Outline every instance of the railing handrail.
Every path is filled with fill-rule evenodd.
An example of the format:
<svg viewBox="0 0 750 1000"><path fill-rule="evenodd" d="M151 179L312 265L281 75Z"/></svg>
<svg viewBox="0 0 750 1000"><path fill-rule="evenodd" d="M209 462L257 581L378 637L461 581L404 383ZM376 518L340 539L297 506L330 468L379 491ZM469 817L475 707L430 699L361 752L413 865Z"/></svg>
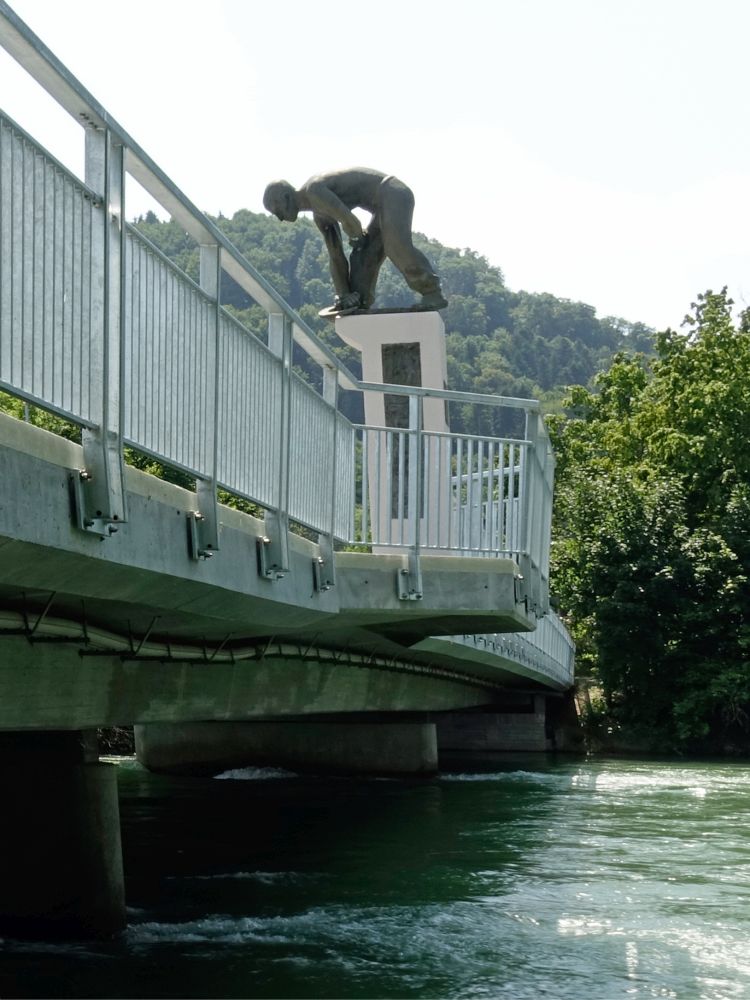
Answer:
<svg viewBox="0 0 750 1000"><path fill-rule="evenodd" d="M495 407L518 408L527 411L538 411L540 407L539 401L532 399L527 399L469 392L420 386L408 386L399 384L366 382L357 380L357 389L363 391L373 391L387 394L417 396L423 398L434 398L457 402L469 402L473 404Z"/></svg>

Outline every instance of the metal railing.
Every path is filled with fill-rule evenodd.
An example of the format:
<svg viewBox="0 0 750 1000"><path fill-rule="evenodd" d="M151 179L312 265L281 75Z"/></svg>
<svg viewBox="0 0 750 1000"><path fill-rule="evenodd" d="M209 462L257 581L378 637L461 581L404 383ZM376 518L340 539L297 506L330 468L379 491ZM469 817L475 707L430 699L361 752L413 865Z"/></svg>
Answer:
<svg viewBox="0 0 750 1000"><path fill-rule="evenodd" d="M504 633L452 636L450 640L508 659L544 676L546 680L551 680L564 691L574 683L575 646L565 626L553 610L549 610L537 623L535 631L528 633Z"/></svg>
<svg viewBox="0 0 750 1000"><path fill-rule="evenodd" d="M4 2L0 0L0 43L85 128L85 178L77 178L13 121L0 114L0 388L80 424L86 469L86 526L99 530L127 518L122 452L126 444L194 477L202 516L201 554L220 548L216 489L223 488L264 508L275 570L283 572L288 563L287 530L292 520L334 543L408 550L413 560L426 551L472 556L507 556L517 559L530 606L540 615L546 611L553 462L549 441L535 401L399 386L374 385L357 380L219 230L179 190ZM196 284L124 218L127 175L136 179L195 240L200 250L200 279ZM523 408L527 416L523 439L427 432L422 427L422 401L429 396L482 406ZM354 426L338 409L338 388L409 396L410 421L406 429ZM266 345L221 307L221 272L229 274L269 315ZM291 370L294 344L322 369L322 394Z"/></svg>

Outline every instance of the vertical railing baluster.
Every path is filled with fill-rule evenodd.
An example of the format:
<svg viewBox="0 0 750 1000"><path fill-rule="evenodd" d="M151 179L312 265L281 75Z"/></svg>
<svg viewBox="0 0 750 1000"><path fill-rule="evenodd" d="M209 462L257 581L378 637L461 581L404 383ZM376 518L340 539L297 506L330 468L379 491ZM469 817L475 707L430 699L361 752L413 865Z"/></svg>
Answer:
<svg viewBox="0 0 750 1000"><path fill-rule="evenodd" d="M405 539L405 527L406 507L408 503L408 499L406 479L406 464L404 435L403 431L399 431L397 436L398 450L397 496L398 496L397 516L398 520L398 542L403 547Z"/></svg>
<svg viewBox="0 0 750 1000"><path fill-rule="evenodd" d="M507 483L509 455L510 446L504 442L500 445L499 454L498 487L498 537L500 550L510 554L511 544L508 535L508 526L506 506L507 502Z"/></svg>
<svg viewBox="0 0 750 1000"><path fill-rule="evenodd" d="M466 527L464 513L464 482L463 457L463 437L458 437L456 443L456 472L455 477L456 489L455 512L457 527L457 531L456 548L461 549L465 548Z"/></svg>
<svg viewBox="0 0 750 1000"><path fill-rule="evenodd" d="M432 439L427 435L423 435L422 446L420 450L422 471L423 494L419 502L419 517L424 519L423 545L426 549L431 547L432 539L431 524L433 520L431 509L433 502L433 471L430 459L430 455Z"/></svg>
<svg viewBox="0 0 750 1000"><path fill-rule="evenodd" d="M474 547L474 516L473 512L474 492L474 440L470 437L467 442L466 455L467 474L466 472L467 494L466 506L468 539L466 547L470 552Z"/></svg>
<svg viewBox="0 0 750 1000"><path fill-rule="evenodd" d="M494 536L495 509L494 504L494 477L495 445L491 441L488 446L487 471L485 478L486 484L486 499L484 509L484 529L483 548L488 555L498 548L493 542Z"/></svg>
<svg viewBox="0 0 750 1000"><path fill-rule="evenodd" d="M338 424L337 413L338 391L338 373L334 368L326 365L323 369L323 398L330 408L331 432L330 442L331 450L330 470L331 480L329 487L330 508L328 522L330 526L328 533L320 532L319 537L320 556L323 561L321 568L321 589L328 589L335 584L335 569L334 540L336 532L336 518L339 483L338 466ZM324 523L325 517L323 516L320 523Z"/></svg>
<svg viewBox="0 0 750 1000"><path fill-rule="evenodd" d="M409 457L408 512L410 525L409 538L409 589L411 597L421 598L422 591L420 549L421 545L421 502L423 471L422 425L423 421L422 408L423 398L418 395L409 395Z"/></svg>
<svg viewBox="0 0 750 1000"><path fill-rule="evenodd" d="M361 430L362 437L361 460L361 534L360 540L365 546L368 542L369 512L369 432L364 426ZM354 471L356 476L356 453L355 455ZM356 450L356 436L353 443ZM352 514L356 516L356 507ZM356 502L356 494L354 494Z"/></svg>
<svg viewBox="0 0 750 1000"><path fill-rule="evenodd" d="M373 494L375 498L375 509L371 518L371 532L373 544L380 542L383 534L382 528L384 513L383 508L386 495L388 504L387 511L389 519L391 508L391 482L390 478L391 456L388 437L385 438L386 462L386 490L385 497L381 484L383 477L383 445L385 432L374 430L375 440L375 460L374 467L375 471L374 484Z"/></svg>

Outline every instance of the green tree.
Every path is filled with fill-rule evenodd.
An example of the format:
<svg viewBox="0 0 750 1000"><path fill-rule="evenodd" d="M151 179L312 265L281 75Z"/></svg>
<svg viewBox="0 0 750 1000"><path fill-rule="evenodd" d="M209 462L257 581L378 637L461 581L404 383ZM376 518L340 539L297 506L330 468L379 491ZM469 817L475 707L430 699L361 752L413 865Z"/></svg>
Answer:
<svg viewBox="0 0 750 1000"><path fill-rule="evenodd" d="M689 335L666 331L657 338L657 356L650 364L642 357L618 355L609 370L597 378L597 392L575 387L568 399L570 418L553 421L558 454L558 486L553 555L555 588L580 644L579 662L599 677L613 721L652 734L673 745L697 749L717 749L729 744L750 745L746 714L750 706L750 633L745 617L750 597L750 459L746 450L750 423L750 332L747 313L735 325L726 291L700 296L688 321Z"/></svg>

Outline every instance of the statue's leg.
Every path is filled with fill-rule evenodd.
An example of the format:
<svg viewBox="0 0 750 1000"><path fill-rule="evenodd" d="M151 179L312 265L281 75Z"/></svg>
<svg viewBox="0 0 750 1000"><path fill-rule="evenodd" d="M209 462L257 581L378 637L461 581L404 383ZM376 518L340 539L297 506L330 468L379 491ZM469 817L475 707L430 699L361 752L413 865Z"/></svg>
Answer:
<svg viewBox="0 0 750 1000"><path fill-rule="evenodd" d="M352 290L360 293L362 308L369 309L375 298L375 291L379 272L385 258L385 254L381 230L377 217L373 217L364 236L358 244L352 251L350 257L350 282Z"/></svg>
<svg viewBox="0 0 750 1000"><path fill-rule="evenodd" d="M432 296L442 301L440 282L429 261L412 243L412 223L414 204L414 198L410 189L396 178L388 178L383 184L381 190L381 209L380 216L385 254L401 272L410 288L424 296Z"/></svg>

